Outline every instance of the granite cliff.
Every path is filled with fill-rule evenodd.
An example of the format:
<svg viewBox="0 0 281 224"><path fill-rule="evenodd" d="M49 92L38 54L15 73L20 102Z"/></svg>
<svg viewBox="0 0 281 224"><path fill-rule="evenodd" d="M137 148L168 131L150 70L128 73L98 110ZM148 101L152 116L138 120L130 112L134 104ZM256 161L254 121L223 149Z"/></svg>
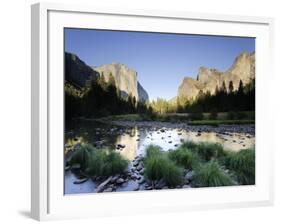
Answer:
<svg viewBox="0 0 281 224"><path fill-rule="evenodd" d="M255 76L255 53L250 53L244 52L237 56L234 62L230 68L224 72L218 71L220 70L201 67L200 68L196 79L188 77L184 78L182 83L178 89L178 97L184 97L191 100L195 98L198 94L201 89L205 93L209 90L211 94L215 94L216 87L220 88L225 81L227 91L229 86L229 82L232 81L233 83L234 90L238 90L240 79L244 85L249 83Z"/></svg>
<svg viewBox="0 0 281 224"><path fill-rule="evenodd" d="M148 98L148 94L142 86L137 79L137 72L129 68L123 64L108 64L96 67L91 67L81 60L77 55L70 53L65 52L65 81L70 84L81 89L87 86L91 80L103 75L105 79L105 81L109 81L110 73L115 78L115 82L116 86L120 89L122 98L131 95L136 98L137 101L145 102Z"/></svg>
<svg viewBox="0 0 281 224"><path fill-rule="evenodd" d="M138 81L137 78L137 72L132 69L128 68L126 65L117 63L113 63L115 64L108 64L97 67L93 67L94 70L105 77L105 81L109 81L110 74L115 78L116 86L120 89L122 98L123 97L128 97L126 96L131 95L135 97L137 101L144 101L148 100L148 95L147 93Z"/></svg>
<svg viewBox="0 0 281 224"><path fill-rule="evenodd" d="M87 82L88 81L99 76L100 75L89 66L84 63L77 55L70 53L65 52L65 81L77 87L82 88L86 86Z"/></svg>

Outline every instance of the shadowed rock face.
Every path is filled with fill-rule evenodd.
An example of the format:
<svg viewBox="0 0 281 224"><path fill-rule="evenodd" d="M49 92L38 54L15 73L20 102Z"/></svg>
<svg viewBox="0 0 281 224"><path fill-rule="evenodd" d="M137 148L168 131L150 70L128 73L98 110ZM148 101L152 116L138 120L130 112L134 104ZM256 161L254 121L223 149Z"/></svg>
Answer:
<svg viewBox="0 0 281 224"><path fill-rule="evenodd" d="M85 87L88 81L99 76L100 75L89 66L84 63L79 57L74 54L65 52L65 80L70 83L80 88Z"/></svg>
<svg viewBox="0 0 281 224"><path fill-rule="evenodd" d="M70 53L65 52L65 81L77 87L82 88L89 85L90 81L98 77L103 73L106 83L109 79L111 73L115 79L116 85L120 90L122 97L126 97L130 94L135 97L137 101L145 102L148 98L148 94L138 81L137 78L137 72L133 70L122 64L109 64L97 67L90 67L80 59L77 55Z"/></svg>
<svg viewBox="0 0 281 224"><path fill-rule="evenodd" d="M255 76L255 53L252 54L244 52L239 55L235 60L232 66L225 72L221 72L215 69L211 69L200 66L196 81L194 78L185 77L182 83L178 89L178 96L183 97L190 99L194 99L198 94L201 89L204 92L210 91L211 95L215 93L216 87L221 87L224 81L228 90L230 80L233 82L234 91L238 89L240 80L242 80L244 85L250 82Z"/></svg>
<svg viewBox="0 0 281 224"><path fill-rule="evenodd" d="M144 102L149 99L149 98L148 94L139 82L138 81L137 87L138 91L139 101Z"/></svg>
<svg viewBox="0 0 281 224"><path fill-rule="evenodd" d="M120 89L121 93L122 96L125 97L129 95L131 95L135 97L137 101L146 101L148 98L148 94L140 84L137 79L137 72L129 68L125 65L121 64L108 64L101 66L92 68L100 74L104 76L106 83L109 79L111 73L114 78L115 78L116 86Z"/></svg>

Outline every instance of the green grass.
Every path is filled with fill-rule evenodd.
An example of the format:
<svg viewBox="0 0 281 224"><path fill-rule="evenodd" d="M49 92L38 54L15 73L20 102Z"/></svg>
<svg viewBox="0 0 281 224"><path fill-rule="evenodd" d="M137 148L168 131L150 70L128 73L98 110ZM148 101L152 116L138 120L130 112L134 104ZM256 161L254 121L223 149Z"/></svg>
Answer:
<svg viewBox="0 0 281 224"><path fill-rule="evenodd" d="M143 117L141 115L137 114L127 114L123 115L113 115L97 119L99 120L103 120L108 121L108 120L113 121L142 121L143 119Z"/></svg>
<svg viewBox="0 0 281 224"><path fill-rule="evenodd" d="M183 182L183 170L179 167L171 160L168 158L167 153L161 152L159 148L154 146L149 146L146 150L146 155L144 160L145 168L145 177L150 180L153 181L160 180L164 180L166 184L170 187L175 187Z"/></svg>
<svg viewBox="0 0 281 224"><path fill-rule="evenodd" d="M196 113L178 113L156 114L133 114L117 115L113 115L101 118L95 119L103 122L116 121L152 121L169 122L173 123L182 122L187 122L191 125L206 125L217 126L221 124L227 124L231 125L242 124L255 124L255 115L254 111L245 111L243 112L218 112L216 118L212 119L212 113L201 113L200 117L196 117L196 119L193 119L193 116L197 116ZM229 114L233 114L234 115L230 118Z"/></svg>
<svg viewBox="0 0 281 224"><path fill-rule="evenodd" d="M205 161L209 161L212 159L216 159L221 157L225 155L225 152L221 144L215 143L208 143L202 142L197 145L197 152L200 157L201 158Z"/></svg>
<svg viewBox="0 0 281 224"><path fill-rule="evenodd" d="M181 147L181 146L175 150L169 152L168 154L169 158L173 161L178 165L181 166L186 169L192 169L197 166L198 162L199 162L198 159L197 154L196 154L189 149L185 147Z"/></svg>
<svg viewBox="0 0 281 224"><path fill-rule="evenodd" d="M209 161L212 159L217 159L226 155L226 151L224 150L222 145L218 143L209 143L205 142L195 143L192 141L185 141L180 147L180 148L184 148L186 150L191 150L192 152L197 154L202 161Z"/></svg>
<svg viewBox="0 0 281 224"><path fill-rule="evenodd" d="M193 125L206 125L217 126L223 124L233 125L246 124L254 124L255 122L254 115L250 112L239 112L235 113L233 118L236 118L234 119L229 119L228 114L229 113L223 112L219 112L217 118L215 119L210 119L210 113L203 113L203 117L199 119L192 119L189 114L155 114L153 115L139 114L114 115L106 117L97 119L98 120L107 122L110 121L152 121L169 122L173 123L182 122L188 122L188 124Z"/></svg>
<svg viewBox="0 0 281 224"><path fill-rule="evenodd" d="M153 145L149 145L146 149L146 158L149 158L160 155L161 153L161 148L159 146Z"/></svg>
<svg viewBox="0 0 281 224"><path fill-rule="evenodd" d="M85 144L75 151L69 162L70 165L76 164L80 164L81 168L87 175L99 177L108 177L117 174L123 173L126 169L128 165L128 161L121 156L118 152L107 150L97 150L92 146L88 144Z"/></svg>
<svg viewBox="0 0 281 224"><path fill-rule="evenodd" d="M85 170L88 166L89 159L91 155L95 150L95 149L92 145L88 144L84 144L86 145L82 145L77 149L75 150L71 157L69 161L68 160L69 165L79 164L82 170L85 171Z"/></svg>
<svg viewBox="0 0 281 224"><path fill-rule="evenodd" d="M217 126L222 124L231 125L248 124L255 124L255 120L195 120L193 121L189 121L188 124L191 125L204 125Z"/></svg>
<svg viewBox="0 0 281 224"><path fill-rule="evenodd" d="M229 174L225 172L215 160L211 160L213 161L208 162L205 164L200 166L195 170L195 174L192 182L192 186L195 187L210 187L225 186L229 186L236 185L235 181L232 178Z"/></svg>
<svg viewBox="0 0 281 224"><path fill-rule="evenodd" d="M229 153L226 157L224 161L227 168L235 173L237 177L239 184L246 185L251 185L255 184L255 150L251 149L246 149L240 151L236 153Z"/></svg>
<svg viewBox="0 0 281 224"><path fill-rule="evenodd" d="M239 184L244 185L251 185L255 184L255 149L247 149L237 152L225 151L221 144L207 143L196 143L188 140L175 150L167 152L162 152L160 147L155 145L151 145L146 148L146 153L144 158L145 178L152 181L152 182L162 180L170 187L175 187L184 183L184 169L194 170L194 177L191 183L193 187L203 187L226 186ZM94 177L101 177L105 178L117 174L122 174L127 168L129 162L117 152L109 150L98 150L89 144L83 144L73 154L67 164L71 166L75 164L79 164L82 170L86 175Z"/></svg>
<svg viewBox="0 0 281 224"><path fill-rule="evenodd" d="M196 143L192 141L185 141L181 146L181 147L186 148L192 150L196 149L198 147L198 143Z"/></svg>
<svg viewBox="0 0 281 224"><path fill-rule="evenodd" d="M228 118L232 117L232 119L240 120L241 119L250 120L254 120L255 118L255 111L239 111L233 112L235 111L231 111L229 112L219 112L218 111L216 120L231 120ZM205 112L207 113L203 113L204 119L204 120L208 120L208 117L209 119L211 113ZM234 116L229 116L231 114Z"/></svg>

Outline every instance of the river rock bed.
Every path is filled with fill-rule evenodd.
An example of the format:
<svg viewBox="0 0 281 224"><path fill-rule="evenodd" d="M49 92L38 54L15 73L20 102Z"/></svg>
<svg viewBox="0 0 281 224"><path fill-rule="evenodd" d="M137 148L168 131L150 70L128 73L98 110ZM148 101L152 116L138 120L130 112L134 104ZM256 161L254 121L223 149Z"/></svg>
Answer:
<svg viewBox="0 0 281 224"><path fill-rule="evenodd" d="M71 193L80 193L79 189L85 193L117 192L128 191L150 190L173 189L168 187L163 180L153 182L146 179L144 175L144 166L142 157L136 156L134 160L130 164L126 172L122 174L111 176L105 179L97 177L89 177L82 175L78 167L67 169L65 177L68 185L68 189L72 189ZM180 184L174 188L191 188L191 183L193 176L193 170L184 170L184 181L181 186ZM65 193L70 193L67 189ZM71 183L70 179L71 177Z"/></svg>
<svg viewBox="0 0 281 224"><path fill-rule="evenodd" d="M80 145L84 143L90 143L97 149L103 150L104 149L116 150L130 162L127 170L124 174L114 176L108 179L104 179L87 177L79 172L79 167L65 167L65 194L83 193L106 192L135 191L141 190L164 189L169 188L160 181L152 183L144 178L144 167L142 157L145 156L145 149L151 144L157 145L161 147L162 151L174 150L186 141L221 143L226 150L237 151L248 148L254 148L255 144L255 125L220 125L216 127L207 125L195 126L187 125L183 123L157 122L130 122L118 121L111 125L98 122L81 121L66 129L65 154L65 160L66 162ZM176 186L179 188L190 188L191 179L187 177L191 175L190 171L186 170L185 174L187 181L181 186Z"/></svg>
<svg viewBox="0 0 281 224"><path fill-rule="evenodd" d="M140 127L149 128L163 129L165 130L166 128L171 129L183 129L187 131L196 132L200 131L203 132L216 132L221 134L228 133L242 133L249 134L254 136L255 134L255 125L253 124L237 125L220 125L216 126L204 125L189 125L185 123L160 122L154 121L155 122L145 121L112 121L112 124L117 126L126 127L137 127L142 128Z"/></svg>

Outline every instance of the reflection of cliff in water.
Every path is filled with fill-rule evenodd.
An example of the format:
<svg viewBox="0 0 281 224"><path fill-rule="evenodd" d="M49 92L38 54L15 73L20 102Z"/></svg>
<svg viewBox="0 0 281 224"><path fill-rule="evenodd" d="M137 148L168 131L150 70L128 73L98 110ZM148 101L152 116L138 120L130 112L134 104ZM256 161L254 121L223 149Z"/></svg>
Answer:
<svg viewBox="0 0 281 224"><path fill-rule="evenodd" d="M116 144L122 145L126 146L120 151L121 156L122 155L129 160L133 160L136 156L139 143L139 132L137 128L132 128L134 129L130 129L126 134L121 135L117 137Z"/></svg>
<svg viewBox="0 0 281 224"><path fill-rule="evenodd" d="M160 146L165 151L172 150L180 146L185 141L217 143L221 144L226 150L237 151L249 148L255 148L255 138L253 135L240 133L221 133L209 131L210 132L200 132L174 128L157 128L117 127L98 122L86 120L73 120L75 121L68 122L65 135L65 147L66 151L70 151L78 144L89 143L99 149L106 149L117 150L122 155L129 160L133 160L137 155L144 154L146 147L152 144Z"/></svg>
<svg viewBox="0 0 281 224"><path fill-rule="evenodd" d="M84 120L83 120L76 119L71 121L67 121L65 127L65 147L66 151L68 151L67 149L72 147L77 144L83 144L88 143L93 145L97 148L102 148L100 147L104 146L110 149L115 149L115 147L119 134L120 133L116 132L116 128L114 128L109 125L104 124L99 122Z"/></svg>

